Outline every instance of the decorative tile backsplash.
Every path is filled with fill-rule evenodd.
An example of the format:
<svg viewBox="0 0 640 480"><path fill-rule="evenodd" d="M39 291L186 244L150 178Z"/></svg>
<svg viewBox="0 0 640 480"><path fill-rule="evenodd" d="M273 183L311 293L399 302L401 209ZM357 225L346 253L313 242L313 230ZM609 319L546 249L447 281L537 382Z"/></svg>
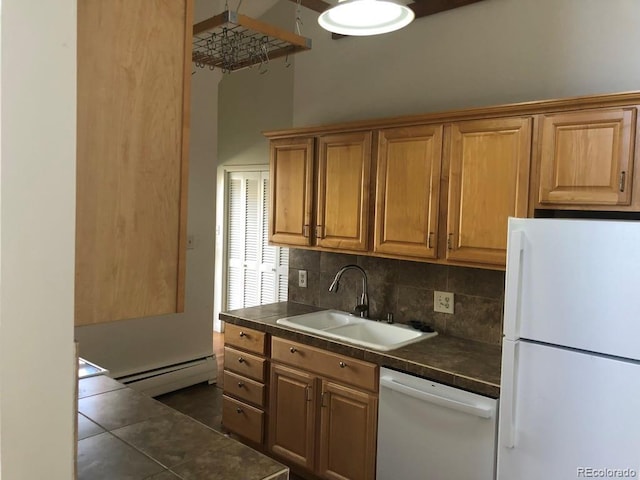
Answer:
<svg viewBox="0 0 640 480"><path fill-rule="evenodd" d="M352 311L362 290L362 277L357 271L349 270L343 275L338 292L330 293L328 288L338 270L347 264L357 264L365 270L368 280L370 318L386 318L388 313L392 313L396 322L406 323L410 320L419 320L431 324L439 333L494 344L501 344L505 272L390 259L296 249L290 249L289 268L289 301L348 311ZM455 296L454 315L433 311L434 290L453 292ZM298 288L298 270L307 270L308 288Z"/></svg>

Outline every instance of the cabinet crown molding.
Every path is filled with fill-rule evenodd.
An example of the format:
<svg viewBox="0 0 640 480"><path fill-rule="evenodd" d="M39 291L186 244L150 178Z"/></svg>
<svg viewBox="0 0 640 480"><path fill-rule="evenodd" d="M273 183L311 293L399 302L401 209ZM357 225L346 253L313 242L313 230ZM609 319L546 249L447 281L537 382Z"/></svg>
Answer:
<svg viewBox="0 0 640 480"><path fill-rule="evenodd" d="M587 109L626 106L640 104L640 91L631 91L627 92L612 93L554 99L539 100L490 106L450 110L420 114L389 117L302 127L262 131L263 135L271 140L286 137L330 134L338 132L366 130L382 128L421 125L422 124L493 118L508 116L531 115Z"/></svg>

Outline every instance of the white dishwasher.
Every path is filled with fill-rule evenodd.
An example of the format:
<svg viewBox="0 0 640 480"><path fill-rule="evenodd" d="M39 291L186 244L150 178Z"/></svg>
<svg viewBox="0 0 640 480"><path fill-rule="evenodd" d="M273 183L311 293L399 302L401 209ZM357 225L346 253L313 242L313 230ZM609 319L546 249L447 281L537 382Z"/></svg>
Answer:
<svg viewBox="0 0 640 480"><path fill-rule="evenodd" d="M496 441L497 435L497 400L382 367L380 377L379 411L377 453L377 480L490 480L495 478Z"/></svg>

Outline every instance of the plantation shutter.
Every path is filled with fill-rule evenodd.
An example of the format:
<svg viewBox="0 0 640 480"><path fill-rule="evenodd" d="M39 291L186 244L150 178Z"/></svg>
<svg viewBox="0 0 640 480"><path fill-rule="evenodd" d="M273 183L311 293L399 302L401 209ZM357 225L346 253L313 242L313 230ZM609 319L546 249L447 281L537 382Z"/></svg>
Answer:
<svg viewBox="0 0 640 480"><path fill-rule="evenodd" d="M241 308L287 300L288 264L288 248L268 246L269 190L268 172L230 172L228 179L227 264L226 281L226 310Z"/></svg>

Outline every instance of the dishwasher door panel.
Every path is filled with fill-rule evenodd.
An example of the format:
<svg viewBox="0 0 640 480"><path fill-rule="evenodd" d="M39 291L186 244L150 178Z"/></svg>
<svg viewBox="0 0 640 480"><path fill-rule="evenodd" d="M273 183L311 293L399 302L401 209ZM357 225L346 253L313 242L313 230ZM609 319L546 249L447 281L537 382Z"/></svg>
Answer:
<svg viewBox="0 0 640 480"><path fill-rule="evenodd" d="M383 368L380 375L379 413L377 459L377 480L459 480L463 479L490 480L495 478L495 455L497 424L497 400L485 397L410 375Z"/></svg>

